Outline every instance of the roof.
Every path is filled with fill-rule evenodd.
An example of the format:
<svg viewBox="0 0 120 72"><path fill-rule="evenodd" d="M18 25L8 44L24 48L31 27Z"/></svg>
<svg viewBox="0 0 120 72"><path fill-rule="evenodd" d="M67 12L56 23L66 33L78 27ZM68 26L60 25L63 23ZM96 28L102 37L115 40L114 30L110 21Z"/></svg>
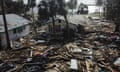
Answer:
<svg viewBox="0 0 120 72"><path fill-rule="evenodd" d="M12 30L12 29L26 25L30 23L30 21L18 15L14 14L6 14L6 18L7 22L8 30ZM1 14L0 17L0 32L4 32L5 31L4 28L3 16Z"/></svg>

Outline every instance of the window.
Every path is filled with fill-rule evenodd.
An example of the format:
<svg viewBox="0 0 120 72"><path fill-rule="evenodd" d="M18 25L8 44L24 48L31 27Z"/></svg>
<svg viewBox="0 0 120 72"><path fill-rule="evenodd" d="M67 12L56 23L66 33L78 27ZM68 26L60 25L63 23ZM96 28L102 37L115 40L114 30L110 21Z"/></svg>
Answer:
<svg viewBox="0 0 120 72"><path fill-rule="evenodd" d="M25 30L26 26L23 26L23 30Z"/></svg>
<svg viewBox="0 0 120 72"><path fill-rule="evenodd" d="M58 23L61 23L63 21L59 20L58 19Z"/></svg>
<svg viewBox="0 0 120 72"><path fill-rule="evenodd" d="M13 29L13 32L14 34L18 32L17 31L16 29Z"/></svg>
<svg viewBox="0 0 120 72"><path fill-rule="evenodd" d="M17 30L18 34L19 33L23 32L23 28L21 27L20 26Z"/></svg>
<svg viewBox="0 0 120 72"><path fill-rule="evenodd" d="M13 29L13 33L15 34L16 33L20 33L24 31L25 30L25 26L21 27L20 27Z"/></svg>

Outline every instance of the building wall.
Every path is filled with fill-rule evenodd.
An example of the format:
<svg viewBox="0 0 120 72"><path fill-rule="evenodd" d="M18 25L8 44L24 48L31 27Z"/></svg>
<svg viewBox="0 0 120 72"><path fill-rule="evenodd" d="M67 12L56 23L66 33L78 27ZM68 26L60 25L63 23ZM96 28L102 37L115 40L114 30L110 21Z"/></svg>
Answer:
<svg viewBox="0 0 120 72"><path fill-rule="evenodd" d="M26 24L25 29L22 30L24 31L14 33L16 32L14 31L15 29L9 31L9 35L10 41L14 41L18 39L23 36L27 35L29 33L30 27L31 26L27 25ZM2 47L6 47L7 44L6 39L5 33L1 33L1 39L2 37L1 42ZM17 27L16 30L18 29Z"/></svg>
<svg viewBox="0 0 120 72"><path fill-rule="evenodd" d="M2 47L6 45L6 43L5 40L6 42L5 37L5 33L1 33L1 45Z"/></svg>
<svg viewBox="0 0 120 72"><path fill-rule="evenodd" d="M14 30L18 30L18 28L14 29L10 31L10 38L11 40L15 40L21 37L22 36L24 36L28 34L29 32L30 26L28 25L27 24L23 30L22 28L22 31L17 32L19 31L15 32Z"/></svg>
<svg viewBox="0 0 120 72"><path fill-rule="evenodd" d="M61 29L64 29L66 26L66 22L63 20L62 19L60 23L58 19L56 22L55 20L55 25L61 25ZM75 24L69 23L69 28L70 28L76 31L77 27L77 25ZM51 25L51 28L49 26L47 30L49 33L49 31L53 31L53 27L52 26L54 24L50 23L49 25ZM52 30L49 30L50 29Z"/></svg>

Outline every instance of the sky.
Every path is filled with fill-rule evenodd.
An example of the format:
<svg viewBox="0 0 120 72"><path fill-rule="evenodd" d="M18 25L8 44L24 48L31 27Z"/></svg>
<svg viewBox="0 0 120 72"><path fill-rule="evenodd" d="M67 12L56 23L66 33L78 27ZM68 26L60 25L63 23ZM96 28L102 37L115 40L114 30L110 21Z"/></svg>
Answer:
<svg viewBox="0 0 120 72"><path fill-rule="evenodd" d="M39 4L39 2L42 0L36 0L36 3ZM27 1L29 0L24 0L25 4L27 4Z"/></svg>
<svg viewBox="0 0 120 72"><path fill-rule="evenodd" d="M82 3L89 4L95 4L95 0L78 0L78 6L82 1ZM36 3L39 4L39 2L42 0L36 0ZM24 0L25 3L27 3L27 0ZM69 0L66 0L67 3Z"/></svg>
<svg viewBox="0 0 120 72"><path fill-rule="evenodd" d="M80 3L89 4L95 4L95 1L97 0L78 0L78 3L77 5L78 7ZM95 6L89 6L89 12L91 13L95 11L97 7ZM42 0L36 0L36 3L39 4L39 2ZM27 3L27 0L24 0L25 3ZM37 8L33 11L36 11L37 13ZM69 0L66 0L67 3Z"/></svg>
<svg viewBox="0 0 120 72"><path fill-rule="evenodd" d="M78 2L78 6L80 3L89 4L95 4L95 0L77 0ZM70 0L65 0L68 1Z"/></svg>

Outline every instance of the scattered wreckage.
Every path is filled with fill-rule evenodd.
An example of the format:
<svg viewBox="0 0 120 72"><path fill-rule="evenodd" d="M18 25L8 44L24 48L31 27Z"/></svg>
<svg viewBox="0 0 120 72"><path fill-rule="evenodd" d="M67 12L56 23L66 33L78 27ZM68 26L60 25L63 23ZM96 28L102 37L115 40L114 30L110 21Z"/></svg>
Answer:
<svg viewBox="0 0 120 72"><path fill-rule="evenodd" d="M35 38L31 37L31 35L28 36L20 39L20 44L16 43L14 43L19 45L15 46L13 44L13 49L9 51L1 51L0 54L0 72L119 72L120 70L120 47L119 49L120 43L120 33L114 33L115 25L111 23L102 22L98 22L94 24L86 24L86 26L84 26L85 30L84 34L82 34L76 33L76 37L74 39L70 39L73 41L66 41L55 43L54 41L51 45L50 41L51 43L50 39L42 38ZM41 33L44 34L43 37L46 36L45 33Z"/></svg>
<svg viewBox="0 0 120 72"><path fill-rule="evenodd" d="M33 45L29 47L14 49L10 51L4 52L6 51L0 52L0 71L3 72L72 72L70 71L79 72L119 72L120 70L120 54L119 41L120 39L118 33L117 34L105 33L101 32L103 33L91 33L81 36L81 39L83 40L79 40L80 38L74 40L74 41L67 43L63 44L47 45L46 44L42 45Z"/></svg>

